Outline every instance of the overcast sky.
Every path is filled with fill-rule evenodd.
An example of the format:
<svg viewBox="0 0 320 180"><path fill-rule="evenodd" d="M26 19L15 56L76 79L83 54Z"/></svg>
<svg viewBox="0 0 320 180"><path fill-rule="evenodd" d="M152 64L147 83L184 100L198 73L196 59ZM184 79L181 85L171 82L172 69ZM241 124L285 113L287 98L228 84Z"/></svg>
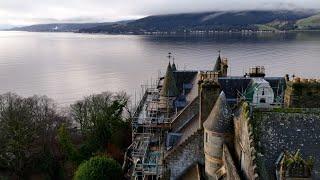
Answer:
<svg viewBox="0 0 320 180"><path fill-rule="evenodd" d="M313 9L320 8L320 0L0 0L0 24L25 25L43 23L66 22L94 22L113 21L140 18L148 15L174 13L189 12L214 11L217 10L241 10L264 9Z"/></svg>

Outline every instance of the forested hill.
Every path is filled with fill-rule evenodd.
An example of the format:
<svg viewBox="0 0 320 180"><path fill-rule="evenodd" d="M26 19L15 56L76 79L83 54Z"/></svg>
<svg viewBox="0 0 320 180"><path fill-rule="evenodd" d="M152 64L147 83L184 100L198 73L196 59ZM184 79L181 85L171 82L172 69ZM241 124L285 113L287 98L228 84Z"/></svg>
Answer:
<svg viewBox="0 0 320 180"><path fill-rule="evenodd" d="M80 32L95 33L110 33L119 34L123 33L142 34L153 32L170 32L183 33L193 31L232 31L251 30L255 31L260 30L270 30L274 31L281 30L294 30L300 28L299 23L317 14L315 11L228 11L226 12L216 12L194 13L150 16L125 24L118 24L98 26L92 28L80 29ZM304 24L304 29L309 29L308 25ZM319 28L320 30L320 26L316 27L312 29Z"/></svg>
<svg viewBox="0 0 320 180"><path fill-rule="evenodd" d="M81 29L85 29L90 28L102 26L116 24L124 24L131 21L120 21L116 22L112 22L92 23L63 23L43 24L38 24L29 26L19 27L13 28L9 30L17 31L21 31L40 32L77 32Z"/></svg>
<svg viewBox="0 0 320 180"><path fill-rule="evenodd" d="M57 24L37 25L13 29L15 30L34 31L69 31L85 33L99 33L122 34L148 34L158 32L162 33L166 32L175 33L185 33L197 31L235 31L248 30L257 31L261 30L268 31L297 30L320 30L320 13L313 10L295 11L286 11L228 11L196 13L187 13L179 14L161 15L149 16L141 19L129 21L125 21L110 23L98 23L76 24Z"/></svg>

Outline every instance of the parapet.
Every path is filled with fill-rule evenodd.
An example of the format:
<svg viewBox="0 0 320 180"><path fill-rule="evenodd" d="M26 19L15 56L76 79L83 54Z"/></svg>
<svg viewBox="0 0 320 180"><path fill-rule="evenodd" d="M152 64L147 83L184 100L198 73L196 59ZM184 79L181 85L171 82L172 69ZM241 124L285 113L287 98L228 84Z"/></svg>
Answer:
<svg viewBox="0 0 320 180"><path fill-rule="evenodd" d="M308 79L297 77L296 77L291 80L287 81L287 86L285 92L285 97L284 102L286 107L305 108L318 108L320 105L320 79Z"/></svg>
<svg viewBox="0 0 320 180"><path fill-rule="evenodd" d="M219 73L218 72L210 71L206 71L204 72L200 72L200 80L217 80L219 76Z"/></svg>
<svg viewBox="0 0 320 180"><path fill-rule="evenodd" d="M305 85L310 84L314 85L316 84L320 84L320 79L307 79L298 77L294 77L292 81L289 81L289 83L291 82L293 84L300 84L298 83L303 84L307 84Z"/></svg>

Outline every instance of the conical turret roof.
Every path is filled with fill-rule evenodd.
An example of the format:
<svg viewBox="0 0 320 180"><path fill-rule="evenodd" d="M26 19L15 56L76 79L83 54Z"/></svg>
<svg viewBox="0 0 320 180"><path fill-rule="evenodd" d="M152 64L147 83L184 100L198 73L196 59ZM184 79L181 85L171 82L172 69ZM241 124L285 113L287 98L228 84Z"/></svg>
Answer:
<svg viewBox="0 0 320 180"><path fill-rule="evenodd" d="M219 55L216 61L216 63L213 70L214 72L218 72L221 71L221 64L222 62L221 57L219 52Z"/></svg>
<svg viewBox="0 0 320 180"><path fill-rule="evenodd" d="M174 61L174 57L173 59L173 62L171 67L172 71L176 71L177 69Z"/></svg>
<svg viewBox="0 0 320 180"><path fill-rule="evenodd" d="M166 73L166 75L164 79L164 83L160 93L160 95L168 97L174 97L178 95L178 89L176 85L176 83L172 69L170 62L169 62Z"/></svg>
<svg viewBox="0 0 320 180"><path fill-rule="evenodd" d="M227 103L227 100L224 92L222 91L219 96L216 102L207 119L203 124L204 128L207 130L220 133L227 133L232 132L233 126L231 115L231 110Z"/></svg>

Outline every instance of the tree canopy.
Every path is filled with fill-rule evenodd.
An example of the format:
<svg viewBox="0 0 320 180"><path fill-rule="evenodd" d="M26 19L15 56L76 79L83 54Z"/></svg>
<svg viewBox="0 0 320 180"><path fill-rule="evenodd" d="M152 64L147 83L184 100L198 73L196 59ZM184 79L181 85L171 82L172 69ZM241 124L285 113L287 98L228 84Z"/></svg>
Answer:
<svg viewBox="0 0 320 180"><path fill-rule="evenodd" d="M110 179L115 180L120 180L122 177L122 170L120 164L114 160L105 156L97 156L91 158L87 161L83 162L78 168L75 174L74 180L106 180Z"/></svg>
<svg viewBox="0 0 320 180"><path fill-rule="evenodd" d="M88 96L72 105L71 106L71 115L73 120L79 124L80 130L84 138L84 142L81 149L82 154L86 157L90 157L98 150L102 151L106 150L107 145L112 142L121 146L123 146L118 148L125 148L127 143L123 141L127 140L126 133L123 132L123 130L128 128L128 121L124 118L123 114L128 101L128 97L123 93L115 94L106 92L104 93Z"/></svg>
<svg viewBox="0 0 320 180"><path fill-rule="evenodd" d="M23 98L15 94L9 93L0 96L0 167L6 169L20 177L22 177L27 173L29 169L35 169L45 171L53 176L54 172L48 166L52 167L54 162L47 158L52 156L54 147L53 147L56 129L59 125L63 118L57 115L54 103L48 98L44 96L35 96L27 98Z"/></svg>
<svg viewBox="0 0 320 180"><path fill-rule="evenodd" d="M99 154L103 155L107 154L109 158L105 159L93 160L93 162L105 163L116 172L120 172L118 162L122 163L124 152L130 143L131 137L129 120L125 115L127 108L128 98L125 93L109 93L107 92L86 97L72 104L65 115L58 111L53 101L45 96L34 96L25 98L12 93L9 93L0 95L0 179L6 174L5 178L10 179L32 179L33 174L44 179L59 179L64 178L69 179L73 177L75 169L83 162ZM111 173L107 168L106 173L112 175L113 171ZM116 160L110 160L111 156Z"/></svg>

